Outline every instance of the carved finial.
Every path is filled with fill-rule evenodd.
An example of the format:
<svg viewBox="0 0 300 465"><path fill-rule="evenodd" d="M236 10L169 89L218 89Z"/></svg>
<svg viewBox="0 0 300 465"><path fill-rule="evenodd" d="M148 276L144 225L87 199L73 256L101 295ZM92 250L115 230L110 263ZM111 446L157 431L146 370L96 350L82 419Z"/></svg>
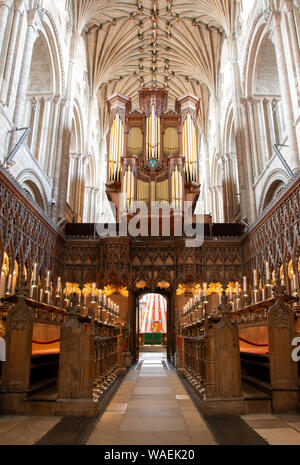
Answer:
<svg viewBox="0 0 300 465"><path fill-rule="evenodd" d="M88 315L91 319L95 319L95 313L93 309L93 308L90 307L88 310Z"/></svg>
<svg viewBox="0 0 300 465"><path fill-rule="evenodd" d="M286 287L283 285L275 285L273 288L274 297L278 298L287 295L286 291Z"/></svg>
<svg viewBox="0 0 300 465"><path fill-rule="evenodd" d="M21 276L19 284L17 287L15 291L17 297L22 298L27 298L29 293L28 286L26 283L25 275L22 275L22 278Z"/></svg>
<svg viewBox="0 0 300 465"><path fill-rule="evenodd" d="M70 300L72 304L73 307L75 307L77 303L77 295L74 291L72 294L71 300Z"/></svg>
<svg viewBox="0 0 300 465"><path fill-rule="evenodd" d="M227 315L228 315L231 313L232 307L230 303L228 303L228 298L225 291L223 291L221 299L222 305L221 303L218 307L219 312L222 313L222 316Z"/></svg>
<svg viewBox="0 0 300 465"><path fill-rule="evenodd" d="M71 296L71 298L68 305L66 309L68 313L71 317L76 317L80 312L77 308L77 295L74 291Z"/></svg>

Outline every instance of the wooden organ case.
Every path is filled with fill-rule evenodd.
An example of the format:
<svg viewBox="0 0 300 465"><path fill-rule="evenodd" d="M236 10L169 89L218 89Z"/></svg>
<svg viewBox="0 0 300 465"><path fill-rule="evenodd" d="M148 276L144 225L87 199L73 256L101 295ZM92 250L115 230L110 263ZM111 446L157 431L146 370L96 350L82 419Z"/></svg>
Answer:
<svg viewBox="0 0 300 465"><path fill-rule="evenodd" d="M144 88L139 91L139 111L131 111L131 100L124 96L117 94L108 99L108 104L110 115L108 178L106 189L109 200L115 204L117 216L122 211L131 216L135 210L135 202L144 202L149 206L154 202L166 203L172 212L181 213L183 209L184 201L192 202L193 211L200 194L198 155L197 118L199 106L199 100L195 97L188 95L181 98L176 102L175 111L168 111L168 90L157 88L148 89Z"/></svg>

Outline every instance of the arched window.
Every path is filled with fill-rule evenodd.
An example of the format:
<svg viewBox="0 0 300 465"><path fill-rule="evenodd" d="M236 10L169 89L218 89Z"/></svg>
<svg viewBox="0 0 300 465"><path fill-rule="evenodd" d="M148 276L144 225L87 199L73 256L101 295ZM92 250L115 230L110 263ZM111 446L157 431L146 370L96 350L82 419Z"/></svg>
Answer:
<svg viewBox="0 0 300 465"><path fill-rule="evenodd" d="M279 180L274 181L269 188L265 197L262 210L265 210L268 206L275 198L280 196L280 194L285 186L285 184L282 180L278 179Z"/></svg>
<svg viewBox="0 0 300 465"><path fill-rule="evenodd" d="M263 170L273 155L273 145L276 144L284 143L286 133L281 102L281 94L279 76L279 71L277 65L275 47L267 34L261 38L257 48L251 85L251 89L252 97L249 101L249 111L250 131L253 154L253 163L254 177L257 177Z"/></svg>
<svg viewBox="0 0 300 465"><path fill-rule="evenodd" d="M45 170L46 166L46 154L48 147L49 125L51 116L51 103L54 97L54 76L50 53L46 38L42 33L35 42L32 59L29 82L27 92L27 99L26 118L27 124L30 128L31 132L28 138L28 145L41 167Z"/></svg>
<svg viewBox="0 0 300 465"><path fill-rule="evenodd" d="M42 210L45 210L45 207L44 203L43 198L38 187L36 185L32 180L27 180L23 183L22 187L26 192Z"/></svg>

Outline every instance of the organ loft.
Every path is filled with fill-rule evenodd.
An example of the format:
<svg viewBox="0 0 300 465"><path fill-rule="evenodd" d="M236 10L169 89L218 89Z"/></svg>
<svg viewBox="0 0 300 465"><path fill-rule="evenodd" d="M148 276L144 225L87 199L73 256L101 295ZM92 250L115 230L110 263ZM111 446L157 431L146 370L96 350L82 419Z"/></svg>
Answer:
<svg viewBox="0 0 300 465"><path fill-rule="evenodd" d="M188 0L5 0L0 2L0 444L146 445L155 443L175 445L280 444L300 444L300 117L300 0Z"/></svg>
<svg viewBox="0 0 300 465"><path fill-rule="evenodd" d="M115 203L118 211L121 207L119 203L120 194L123 194L125 204L123 208L130 212L133 202L144 202L150 206L152 202L165 202L176 212L183 212L183 201L190 201L195 209L200 192L199 176L197 124L199 99L190 95L184 96L176 101L176 111L168 111L168 91L162 88L144 89L139 90L139 103L140 111L131 111L131 100L119 94L108 99L111 122L109 137L109 146L108 181L106 191L109 199Z"/></svg>

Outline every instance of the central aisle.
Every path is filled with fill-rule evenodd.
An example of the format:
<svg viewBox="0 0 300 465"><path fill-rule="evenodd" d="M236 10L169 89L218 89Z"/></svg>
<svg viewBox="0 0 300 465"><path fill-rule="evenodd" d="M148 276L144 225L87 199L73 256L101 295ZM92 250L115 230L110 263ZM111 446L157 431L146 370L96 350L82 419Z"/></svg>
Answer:
<svg viewBox="0 0 300 465"><path fill-rule="evenodd" d="M216 443L205 422L201 417L180 381L175 371L167 369L165 353L142 353L137 368L130 370L120 388L96 426L88 441L88 445L215 445Z"/></svg>

